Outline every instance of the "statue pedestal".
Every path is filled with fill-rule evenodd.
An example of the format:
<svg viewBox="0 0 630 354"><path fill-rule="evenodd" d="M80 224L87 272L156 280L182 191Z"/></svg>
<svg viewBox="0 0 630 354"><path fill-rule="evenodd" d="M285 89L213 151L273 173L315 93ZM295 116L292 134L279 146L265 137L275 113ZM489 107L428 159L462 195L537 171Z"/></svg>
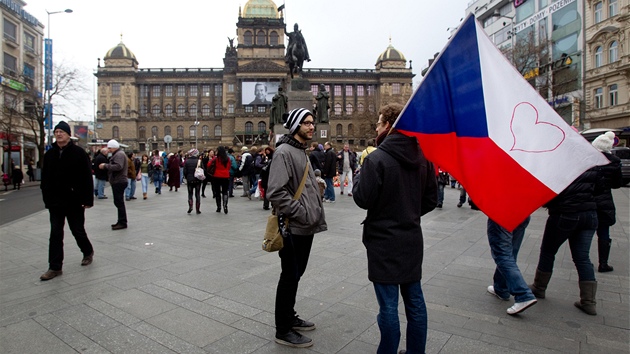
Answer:
<svg viewBox="0 0 630 354"><path fill-rule="evenodd" d="M313 136L313 140L317 141L319 143L324 144L324 142L328 141L331 139L330 134L330 124L328 123L317 123L315 129L315 133Z"/></svg>
<svg viewBox="0 0 630 354"><path fill-rule="evenodd" d="M300 78L295 78L291 80L291 84L287 94L288 98L288 110L290 111L296 108L303 108L307 109L312 112L314 102L313 97L310 86L310 82L308 80Z"/></svg>

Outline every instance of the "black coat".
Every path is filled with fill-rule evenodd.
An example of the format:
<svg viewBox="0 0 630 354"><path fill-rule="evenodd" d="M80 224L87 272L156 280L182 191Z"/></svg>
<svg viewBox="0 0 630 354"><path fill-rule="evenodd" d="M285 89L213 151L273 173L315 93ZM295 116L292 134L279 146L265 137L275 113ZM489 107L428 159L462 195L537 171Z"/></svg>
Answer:
<svg viewBox="0 0 630 354"><path fill-rule="evenodd" d="M337 172L336 167L337 157L333 149L331 147L330 149L325 151L325 157L323 170L321 172L323 178L332 178L336 176Z"/></svg>
<svg viewBox="0 0 630 354"><path fill-rule="evenodd" d="M598 165L586 171L579 176L564 190L544 206L548 208L548 214L574 213L598 209L594 197L595 185L601 175Z"/></svg>
<svg viewBox="0 0 630 354"><path fill-rule="evenodd" d="M610 162L609 164L596 167L600 172L600 177L595 186L594 196L597 206L598 221L600 225L610 226L615 224L616 220L616 210L611 191L611 189L616 189L621 187L623 183L622 180L621 161L618 157L611 154L603 152Z"/></svg>
<svg viewBox="0 0 630 354"><path fill-rule="evenodd" d="M102 163L108 163L108 158L104 155L99 152L96 156L93 161L92 168L96 179L108 181L108 174L106 169L99 169L98 165L99 166Z"/></svg>
<svg viewBox="0 0 630 354"><path fill-rule="evenodd" d="M41 182L40 187L42 191L43 200L46 208L50 208L74 206L93 206L94 193L91 166L89 157L83 149L77 146L72 142L70 142L61 150L55 142L51 149L45 153L44 157Z"/></svg>
<svg viewBox="0 0 630 354"><path fill-rule="evenodd" d="M183 169L183 177L186 179L187 183L197 183L202 182L196 178L195 178L194 174L197 167L197 164L199 160L199 157L197 157L189 156L185 161ZM203 167L201 165L201 163L199 167Z"/></svg>
<svg viewBox="0 0 630 354"><path fill-rule="evenodd" d="M388 284L399 284L420 281L422 274L423 246L423 238L421 226L421 216L433 210L437 204L437 184L433 164L427 161L419 147L416 138L394 133L385 138L378 148L365 158L361 169L354 182L353 191L353 198L357 206L367 210L367 216L363 223L363 242L367 251L369 281Z"/></svg>
<svg viewBox="0 0 630 354"><path fill-rule="evenodd" d="M309 159L311 163L313 170L320 169L318 170L322 171L324 167L325 157L325 153L318 148L320 147L318 147L311 151L309 155Z"/></svg>

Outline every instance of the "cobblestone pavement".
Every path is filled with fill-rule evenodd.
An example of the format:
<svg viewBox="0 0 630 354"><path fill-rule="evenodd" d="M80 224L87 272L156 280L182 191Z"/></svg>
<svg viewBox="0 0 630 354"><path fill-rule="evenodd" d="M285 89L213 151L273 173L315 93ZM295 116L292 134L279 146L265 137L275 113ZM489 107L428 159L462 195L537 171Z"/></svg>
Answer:
<svg viewBox="0 0 630 354"><path fill-rule="evenodd" d="M213 199L203 199L202 215L187 215L186 186L176 193L165 188L160 197L150 190L149 199L127 202L129 229L111 232L116 214L112 199L100 200L86 212L86 228L96 251L93 265L80 267L81 255L66 226L64 275L43 283L38 277L47 269L49 222L46 210L0 227L0 353L291 353L297 351L274 343L273 312L275 289L280 270L278 256L261 251L260 245L268 211L262 210L262 202L238 197L230 198L229 214L216 213ZM457 209L458 191L447 187L444 208L432 212L423 218L425 245L423 285L429 313L428 353L629 353L630 332L629 269L629 187L614 191L619 221L612 228L611 273L598 273L597 316L587 316L572 305L579 295L576 272L567 246L560 248L546 298L522 314L514 317L505 314L510 304L485 293L494 269L485 233L486 216L465 206ZM325 205L329 231L316 235L308 268L301 282L296 308L302 317L316 322L318 329L309 333L316 343L301 353L375 353L379 338L376 316L378 307L368 278L365 251L361 241L361 225L365 213L337 189L337 203ZM528 283L533 280L546 213L542 208L533 214L519 256L519 265ZM597 243L594 238L590 259L597 262ZM403 337L400 348L404 349L404 308L400 307Z"/></svg>

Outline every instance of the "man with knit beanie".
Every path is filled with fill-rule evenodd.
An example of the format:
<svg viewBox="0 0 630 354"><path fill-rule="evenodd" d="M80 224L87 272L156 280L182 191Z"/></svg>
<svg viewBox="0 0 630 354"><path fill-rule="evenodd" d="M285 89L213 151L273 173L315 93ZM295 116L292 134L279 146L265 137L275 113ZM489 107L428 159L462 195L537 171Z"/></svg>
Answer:
<svg viewBox="0 0 630 354"><path fill-rule="evenodd" d="M71 131L69 125L62 120L53 130L56 141L44 155L41 184L42 195L45 206L49 211L51 227L49 243L49 270L40 276L40 280L46 281L61 275L64 256L63 248L64 230L64 223L67 218L69 227L83 255L81 265L86 266L92 263L94 252L84 227L85 219L85 209L93 206L93 184L91 166L89 158L83 149L75 145L71 140Z"/></svg>
<svg viewBox="0 0 630 354"><path fill-rule="evenodd" d="M606 156L610 163L604 166L598 166L602 176L595 185L595 190L594 195L597 206L598 226L597 230L599 263L598 272L609 272L613 271L613 267L608 264L609 255L611 247L610 230L610 226L614 225L616 221L616 210L611 191L611 189L616 189L621 187L623 183L621 168L621 161L618 157L611 154L611 150L614 144L615 134L612 132L608 132L597 137L591 144Z"/></svg>
<svg viewBox="0 0 630 354"><path fill-rule="evenodd" d="M116 140L112 139L108 142L107 147L112 155L108 163L101 163L98 168L108 170L109 181L112 188L112 192L114 199L114 203L118 211L118 219L116 223L111 225L113 231L114 230L127 229L127 220L124 193L128 183L127 179L128 163L127 157L120 147L119 143Z"/></svg>
<svg viewBox="0 0 630 354"><path fill-rule="evenodd" d="M276 328L275 341L279 344L294 347L308 347L313 345L313 341L297 331L315 330L315 324L299 318L294 310L299 282L306 269L315 233L328 230L317 180L306 153L307 141L313 138L314 126L314 119L311 111L301 108L290 111L284 127L289 130L289 134L282 136L279 140L269 170L267 196L280 220L285 217L291 230L284 229L283 235L284 246L279 252L281 263L281 273L277 288L275 306L275 322ZM305 177L305 185L298 193L303 177ZM307 176L304 175L306 169Z"/></svg>

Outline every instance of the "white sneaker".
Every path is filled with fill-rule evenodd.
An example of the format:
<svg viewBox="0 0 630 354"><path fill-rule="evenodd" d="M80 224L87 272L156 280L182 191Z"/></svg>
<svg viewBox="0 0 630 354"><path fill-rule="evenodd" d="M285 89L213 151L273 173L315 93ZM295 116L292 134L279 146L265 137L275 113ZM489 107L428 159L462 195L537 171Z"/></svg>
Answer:
<svg viewBox="0 0 630 354"><path fill-rule="evenodd" d="M532 299L524 302L517 302L511 307L507 309L507 313L510 315L515 315L524 311L528 308L536 304L537 300L536 299Z"/></svg>
<svg viewBox="0 0 630 354"><path fill-rule="evenodd" d="M495 296L501 300L506 301L510 300L508 299L510 298L503 298L498 295L495 291L493 285L489 286L488 285L487 292Z"/></svg>

